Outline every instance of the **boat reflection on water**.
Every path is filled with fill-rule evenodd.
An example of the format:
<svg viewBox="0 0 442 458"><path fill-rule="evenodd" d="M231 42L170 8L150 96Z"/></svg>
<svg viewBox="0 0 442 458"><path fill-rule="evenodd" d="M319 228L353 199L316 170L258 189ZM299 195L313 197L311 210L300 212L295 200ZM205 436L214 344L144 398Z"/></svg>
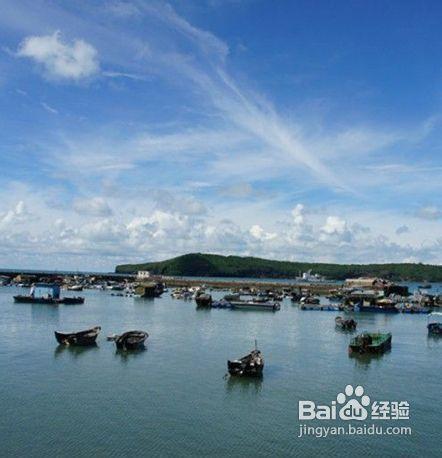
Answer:
<svg viewBox="0 0 442 458"><path fill-rule="evenodd" d="M151 297L148 297L134 296L134 304L154 304L155 302L155 298Z"/></svg>
<svg viewBox="0 0 442 458"><path fill-rule="evenodd" d="M386 357L391 353L391 349L387 349L383 354L368 354L350 353L348 358L354 361L355 367L362 369L368 369L372 365L380 364L380 361Z"/></svg>
<svg viewBox="0 0 442 458"><path fill-rule="evenodd" d="M442 334L428 334L427 337L427 347L429 348L433 348L437 347L442 346Z"/></svg>
<svg viewBox="0 0 442 458"><path fill-rule="evenodd" d="M123 361L127 361L133 359L135 359L143 354L147 351L147 346L145 346L140 348L129 351L127 351L123 349L116 349L115 353L115 357Z"/></svg>
<svg viewBox="0 0 442 458"><path fill-rule="evenodd" d="M262 389L264 376L256 377L229 377L227 374L226 381L226 392L229 393L236 391L245 392L252 392L259 393Z"/></svg>
<svg viewBox="0 0 442 458"><path fill-rule="evenodd" d="M64 354L68 354L75 358L81 357L87 353L91 353L99 349L98 345L96 343L88 346L75 346L65 345L61 344L56 347L54 353L54 357L57 358Z"/></svg>
<svg viewBox="0 0 442 458"><path fill-rule="evenodd" d="M59 307L51 305L34 304L30 306L31 312L31 316L32 322L48 324L53 325L55 328L57 324L58 326L60 313L59 312Z"/></svg>

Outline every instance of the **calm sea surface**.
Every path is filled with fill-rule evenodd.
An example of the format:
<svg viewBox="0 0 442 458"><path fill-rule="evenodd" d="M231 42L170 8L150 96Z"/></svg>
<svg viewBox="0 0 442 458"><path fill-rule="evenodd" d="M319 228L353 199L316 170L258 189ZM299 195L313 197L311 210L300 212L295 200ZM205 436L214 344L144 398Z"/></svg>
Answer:
<svg viewBox="0 0 442 458"><path fill-rule="evenodd" d="M442 341L427 337L425 315L355 314L360 330L384 330L393 332L392 351L378 359L360 360L349 358L347 348L350 336L334 329L335 312L301 311L289 301L284 302L280 312L213 310L195 310L195 303L171 299L167 292L161 299L147 300L111 296L108 292L85 291L85 305L55 306L13 304L14 288L0 288L0 456L40 457L45 456L128 456L134 454L153 457L220 456L349 456L441 456L442 438L441 413ZM323 438L299 437L298 400L308 400L329 404L347 384L362 385L373 400L407 400L410 404L410 421L387 423L391 426L404 425L412 427L412 436L343 436ZM227 359L242 356L252 349L256 337L266 363L263 380L247 381L224 378ZM80 330L94 325L103 326L97 347L83 350L57 347L53 330ZM131 354L117 354L113 342L106 342L105 335L131 329L144 329L150 334L146 351Z"/></svg>

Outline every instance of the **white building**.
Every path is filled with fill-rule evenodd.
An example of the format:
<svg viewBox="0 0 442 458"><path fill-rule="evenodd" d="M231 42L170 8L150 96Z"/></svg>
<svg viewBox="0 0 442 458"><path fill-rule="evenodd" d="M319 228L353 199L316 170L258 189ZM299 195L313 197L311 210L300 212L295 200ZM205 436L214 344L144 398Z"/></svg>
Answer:
<svg viewBox="0 0 442 458"><path fill-rule="evenodd" d="M137 274L137 280L143 280L150 279L151 275L150 271L138 271Z"/></svg>

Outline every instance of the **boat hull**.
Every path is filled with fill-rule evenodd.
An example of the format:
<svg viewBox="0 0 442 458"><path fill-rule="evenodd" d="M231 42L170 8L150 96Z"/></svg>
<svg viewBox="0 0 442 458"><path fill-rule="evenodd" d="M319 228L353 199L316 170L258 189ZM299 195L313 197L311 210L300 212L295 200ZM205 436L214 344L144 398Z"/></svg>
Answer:
<svg viewBox="0 0 442 458"><path fill-rule="evenodd" d="M148 335L145 331L129 331L115 338L115 342L117 349L122 350L135 350L144 348L146 339L147 339Z"/></svg>
<svg viewBox="0 0 442 458"><path fill-rule="evenodd" d="M230 301L231 308L246 309L263 310L276 311L280 310L280 304L278 303L253 302L242 301Z"/></svg>
<svg viewBox="0 0 442 458"><path fill-rule="evenodd" d="M14 296L14 301L17 303L38 304L54 305L58 305L59 303L60 302L53 298L35 297L30 296L16 295L18 296Z"/></svg>
<svg viewBox="0 0 442 458"><path fill-rule="evenodd" d="M63 333L55 331L55 337L58 343L62 345L83 346L91 346L96 344L96 340L101 329L102 328L98 326L87 330L74 333Z"/></svg>
<svg viewBox="0 0 442 458"><path fill-rule="evenodd" d="M85 299L82 297L66 297L55 299L57 298L38 297L19 295L14 296L14 301L17 303L38 304L55 305L63 304L70 305L79 304L83 304Z"/></svg>
<svg viewBox="0 0 442 458"><path fill-rule="evenodd" d="M395 307L391 307L371 306L361 306L359 310L361 312L369 312L388 313L399 313L399 310Z"/></svg>
<svg viewBox="0 0 442 458"><path fill-rule="evenodd" d="M85 300L83 297L64 297L59 299L59 303L67 305L83 304Z"/></svg>

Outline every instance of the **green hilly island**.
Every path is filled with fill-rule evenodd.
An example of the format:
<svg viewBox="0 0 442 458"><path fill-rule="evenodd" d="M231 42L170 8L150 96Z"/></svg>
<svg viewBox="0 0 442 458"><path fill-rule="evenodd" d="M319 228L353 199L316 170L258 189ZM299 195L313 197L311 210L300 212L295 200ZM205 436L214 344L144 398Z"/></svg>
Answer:
<svg viewBox="0 0 442 458"><path fill-rule="evenodd" d="M147 270L155 274L171 276L227 277L274 278L293 278L310 269L315 273L322 275L331 280L342 280L362 276L373 276L386 278L396 281L442 281L442 266L417 263L363 264L340 264L296 262L269 260L253 257L227 256L197 253L193 253L158 262L149 262L138 264L123 264L116 267L116 273L135 273L141 270Z"/></svg>

